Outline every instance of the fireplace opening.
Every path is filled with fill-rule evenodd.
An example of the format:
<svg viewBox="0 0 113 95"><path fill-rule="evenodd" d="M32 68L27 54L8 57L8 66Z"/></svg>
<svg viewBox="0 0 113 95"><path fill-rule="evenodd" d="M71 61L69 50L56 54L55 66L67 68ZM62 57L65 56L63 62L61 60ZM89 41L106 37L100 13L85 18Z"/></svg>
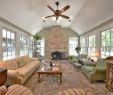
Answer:
<svg viewBox="0 0 113 95"><path fill-rule="evenodd" d="M51 55L52 60L64 60L65 58L65 52L64 52L54 51L56 52L52 52Z"/></svg>

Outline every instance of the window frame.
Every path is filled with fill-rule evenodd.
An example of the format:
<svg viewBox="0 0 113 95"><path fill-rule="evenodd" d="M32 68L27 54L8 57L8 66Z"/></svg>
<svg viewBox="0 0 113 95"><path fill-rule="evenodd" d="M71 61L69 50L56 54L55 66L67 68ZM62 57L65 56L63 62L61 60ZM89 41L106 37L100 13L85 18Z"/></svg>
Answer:
<svg viewBox="0 0 113 95"><path fill-rule="evenodd" d="M69 38L68 42L69 40L68 48L68 52L69 56L72 56L77 55L75 48L78 46L78 37L69 37ZM70 46L70 39L76 39L76 41L77 41L75 46L73 47ZM72 52L71 51L73 51L73 55Z"/></svg>
<svg viewBox="0 0 113 95"><path fill-rule="evenodd" d="M16 57L16 32L12 30L8 29L4 27L2 29L2 37L1 35L2 39L2 59L4 60L11 59ZM7 31L6 32L6 37L3 37L3 30ZM7 54L8 55L4 56L4 47L6 48L6 52ZM10 38L8 38L7 33L8 32L10 32ZM11 51L10 52L12 53L8 54L8 48L10 48ZM14 35L14 38L11 38L11 33L15 34ZM6 46L5 46L3 46L4 42L4 39L6 39L5 44L6 42ZM11 47L11 43L12 41L12 45ZM9 41L8 42L8 40L9 40ZM8 45L9 43L9 46Z"/></svg>
<svg viewBox="0 0 113 95"><path fill-rule="evenodd" d="M88 55L91 56L95 56L96 52L96 35L94 34L90 35L89 34L88 39ZM95 46L90 46L89 42L90 44L89 39L89 37L93 36L91 37L93 37L93 41L95 37Z"/></svg>
<svg viewBox="0 0 113 95"><path fill-rule="evenodd" d="M111 46L111 34L111 30L113 30L113 27L109 27L111 28L108 28L99 32L101 33L100 36L101 43L100 46L101 44L100 51L100 56L103 58L110 56L113 56L111 53L111 48L112 50L113 46ZM109 36L110 40L109 44L110 42L110 46L106 46L106 43L105 46L102 46L102 33L108 31L110 32L110 36L109 34L110 38ZM106 53L108 47L109 48L109 52L108 50L109 53L108 56ZM102 48L105 50L103 55L102 53ZM106 39L105 38L105 40L106 40Z"/></svg>
<svg viewBox="0 0 113 95"><path fill-rule="evenodd" d="M84 37L80 38L80 41L81 53L85 54L86 52L86 39L87 38ZM84 46L81 45L83 45L82 41L84 38Z"/></svg>
<svg viewBox="0 0 113 95"><path fill-rule="evenodd" d="M28 38L27 35L24 34L20 34L19 42L20 41L20 56L28 54L28 43L27 43L27 40ZM23 39L24 39L24 42ZM25 43L24 43L25 40ZM24 37L22 38L22 37ZM24 38L25 38L25 39Z"/></svg>

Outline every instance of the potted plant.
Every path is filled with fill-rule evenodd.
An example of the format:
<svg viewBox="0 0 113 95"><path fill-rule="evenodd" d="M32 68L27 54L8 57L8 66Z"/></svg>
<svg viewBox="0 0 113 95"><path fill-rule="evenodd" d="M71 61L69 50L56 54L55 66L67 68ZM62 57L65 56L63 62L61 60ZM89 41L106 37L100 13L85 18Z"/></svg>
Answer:
<svg viewBox="0 0 113 95"><path fill-rule="evenodd" d="M80 53L81 49L78 45L75 49L78 54Z"/></svg>
<svg viewBox="0 0 113 95"><path fill-rule="evenodd" d="M41 39L41 37L36 33L37 34L33 35L34 40L37 41Z"/></svg>
<svg viewBox="0 0 113 95"><path fill-rule="evenodd" d="M34 43L34 55L33 53L34 57L38 57L40 55L38 46L36 46L40 43L37 43L39 39L40 41L41 37L36 33L37 34L33 35Z"/></svg>

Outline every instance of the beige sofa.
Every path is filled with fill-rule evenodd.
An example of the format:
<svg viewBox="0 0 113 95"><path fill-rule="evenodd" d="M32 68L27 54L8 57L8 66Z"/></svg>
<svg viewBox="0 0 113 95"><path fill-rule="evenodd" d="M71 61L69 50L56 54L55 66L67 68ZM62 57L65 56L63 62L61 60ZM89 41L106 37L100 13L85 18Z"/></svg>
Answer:
<svg viewBox="0 0 113 95"><path fill-rule="evenodd" d="M30 77L35 70L37 70L37 69L40 65L40 61L39 63L38 59L34 58L30 58L30 57L26 55L24 56L19 57L9 60L0 62L0 67L4 67L8 69L8 72L7 85L18 84L24 84L26 80Z"/></svg>

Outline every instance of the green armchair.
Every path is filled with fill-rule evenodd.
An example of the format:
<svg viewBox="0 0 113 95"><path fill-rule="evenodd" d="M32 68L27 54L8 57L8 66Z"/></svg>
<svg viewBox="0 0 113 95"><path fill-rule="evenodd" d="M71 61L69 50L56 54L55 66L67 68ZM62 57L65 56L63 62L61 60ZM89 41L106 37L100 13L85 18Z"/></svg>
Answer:
<svg viewBox="0 0 113 95"><path fill-rule="evenodd" d="M104 60L102 58L98 58L96 65L97 66L82 66L81 71L82 69L83 74L87 77L88 81L89 79L91 83L92 82L99 80L105 80L106 78L106 66Z"/></svg>
<svg viewBox="0 0 113 95"><path fill-rule="evenodd" d="M69 56L68 58L72 64L80 62L79 61L79 60L77 56Z"/></svg>
<svg viewBox="0 0 113 95"><path fill-rule="evenodd" d="M87 59L87 55L85 54L80 54L77 56L69 56L68 58L72 64L79 63L80 59Z"/></svg>

